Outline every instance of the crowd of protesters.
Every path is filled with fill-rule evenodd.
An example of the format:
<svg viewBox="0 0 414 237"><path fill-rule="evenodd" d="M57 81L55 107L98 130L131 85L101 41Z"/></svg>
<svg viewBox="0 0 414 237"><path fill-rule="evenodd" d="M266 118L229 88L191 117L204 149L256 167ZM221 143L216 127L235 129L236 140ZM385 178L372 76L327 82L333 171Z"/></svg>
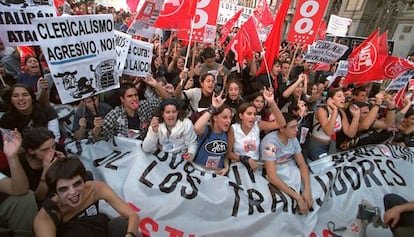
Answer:
<svg viewBox="0 0 414 237"><path fill-rule="evenodd" d="M312 70L313 63L306 62L294 45L284 44L267 73L256 76L256 72L263 60L263 55L257 51L252 59L237 63L232 52L224 56L223 45L196 43L191 47L175 38L166 43L167 33L151 38L146 40L154 44L151 74L144 78L121 76L119 89L90 97L69 105L75 111L70 130L61 127L63 122L53 107L60 103L59 96L51 80L47 65L40 57L30 56L20 60L19 49L0 45L1 110L3 114L0 120L3 137L0 167L10 178L3 175L0 181L0 191L5 196L0 206L7 205L12 209L14 204L23 210L15 211L22 221L10 221L7 229L13 229L29 236L32 232L31 220L35 219L35 234L41 236L68 231L69 222L79 223L80 213L91 207L98 209L96 202L103 198L128 220L113 224L104 217L97 215L98 231L106 231L105 225L122 227L123 233L111 232L112 236L136 236L138 217L106 184L93 180L75 158L65 158L64 141L87 139L93 142L119 136L143 140L142 149L150 154L159 149L165 152L181 153L183 158L219 175L226 175L232 162L241 162L251 173L256 170L261 159L270 174L267 180L297 201L301 213L306 214L312 206L313 201L309 184L309 170L306 163L321 159L325 155L370 144L388 143L403 146L414 146L414 111L408 91L402 107L398 108L394 101L396 93L384 93L382 84L374 83L344 85L341 77L331 78L337 66L332 64L329 72ZM112 13L117 31L126 31L132 15L126 12L118 12L114 9L83 2L72 6L74 15ZM300 176L304 184L304 188L290 189L274 169L293 162L299 166ZM87 230L81 228L66 233L77 233ZM212 142L217 145L213 149L205 144ZM407 59L414 64L414 53ZM238 32L236 26L229 38ZM187 50L191 52L189 58L185 58ZM41 209L37 215L37 204ZM217 38L221 35L218 27Z"/></svg>

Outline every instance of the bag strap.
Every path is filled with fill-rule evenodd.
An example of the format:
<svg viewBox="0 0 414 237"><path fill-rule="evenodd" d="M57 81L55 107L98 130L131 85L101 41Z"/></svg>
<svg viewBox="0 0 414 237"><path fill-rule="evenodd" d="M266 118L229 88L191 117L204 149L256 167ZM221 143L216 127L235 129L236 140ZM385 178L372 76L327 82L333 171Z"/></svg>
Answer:
<svg viewBox="0 0 414 237"><path fill-rule="evenodd" d="M188 97L184 91L182 91L183 94L185 98L188 102L188 105L191 111L194 113L195 111L191 105L190 101Z"/></svg>
<svg viewBox="0 0 414 237"><path fill-rule="evenodd" d="M194 157L194 162L197 159L199 152L204 144L211 135L212 131L211 127L209 125L207 128L208 130L206 135L202 141L199 145L196 153Z"/></svg>

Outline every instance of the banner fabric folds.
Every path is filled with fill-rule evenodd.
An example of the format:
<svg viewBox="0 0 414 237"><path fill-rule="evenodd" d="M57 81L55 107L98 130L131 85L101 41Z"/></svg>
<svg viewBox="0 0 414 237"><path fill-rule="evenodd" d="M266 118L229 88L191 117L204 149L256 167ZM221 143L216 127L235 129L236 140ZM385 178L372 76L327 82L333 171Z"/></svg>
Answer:
<svg viewBox="0 0 414 237"><path fill-rule="evenodd" d="M310 164L311 174L311 189L314 202L312 211L305 216L298 214L296 202L267 182L262 168L251 174L241 164L232 163L228 176L218 176L186 161L180 154L157 153L153 154L144 153L141 148L141 141L115 137L112 142L101 141L90 145L86 140L67 144L67 151L80 157L88 170L92 171L95 179L104 181L111 185L115 191L137 211L141 218L140 229L144 236L331 236L358 236L362 231L375 232L375 236L390 236L390 230L365 224L357 217L360 204L368 210L376 209L376 215L382 217L384 212L383 195L395 192L408 200L414 200L413 183L413 164L414 152L408 148L380 144L358 148L350 151L330 155ZM290 187L297 189L301 186L297 165L284 164L277 167L278 173ZM101 208L110 215L119 216L107 205ZM335 233L328 223L333 223L337 229Z"/></svg>

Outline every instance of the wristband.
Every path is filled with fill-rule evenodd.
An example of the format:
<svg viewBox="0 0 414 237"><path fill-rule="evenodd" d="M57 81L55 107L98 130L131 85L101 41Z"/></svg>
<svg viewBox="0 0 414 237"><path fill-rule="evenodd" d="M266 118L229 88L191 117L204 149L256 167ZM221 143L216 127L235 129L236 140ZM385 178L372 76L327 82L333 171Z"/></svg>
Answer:
<svg viewBox="0 0 414 237"><path fill-rule="evenodd" d="M380 104L376 104L375 102L374 106L376 106L380 107L382 105Z"/></svg>
<svg viewBox="0 0 414 237"><path fill-rule="evenodd" d="M208 109L208 111L211 115L217 112L217 109L211 105Z"/></svg>
<svg viewBox="0 0 414 237"><path fill-rule="evenodd" d="M396 107L393 108L389 109L391 108L387 108L388 111L395 111L396 109Z"/></svg>

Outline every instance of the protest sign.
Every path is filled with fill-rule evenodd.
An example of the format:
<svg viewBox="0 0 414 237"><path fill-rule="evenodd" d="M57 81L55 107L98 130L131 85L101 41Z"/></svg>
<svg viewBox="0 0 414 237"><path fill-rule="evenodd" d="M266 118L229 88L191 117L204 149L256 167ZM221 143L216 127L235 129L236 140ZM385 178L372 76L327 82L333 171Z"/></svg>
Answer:
<svg viewBox="0 0 414 237"><path fill-rule="evenodd" d="M385 90L386 91L398 91L404 88L410 80L410 79L414 78L414 70L410 70L405 72L395 79L391 81L391 82Z"/></svg>
<svg viewBox="0 0 414 237"><path fill-rule="evenodd" d="M281 236L334 236L327 226L331 221L338 227L344 227L341 232L334 233L343 236L358 236L365 226L356 227L359 204L370 204L383 214L384 210L382 199L385 194L398 193L408 200L414 200L413 186L414 182L412 170L414 154L410 148L387 145L372 145L327 156L318 161L309 164L313 172L310 176L311 190L314 202L312 210L306 216L298 214L296 201L270 184L265 177L265 171L260 167L256 172L248 171L241 163L232 163L227 176L218 176L213 173L187 161L178 154L171 154L160 152L152 154L144 153L141 148L141 141L116 136L112 142L100 141L91 145L87 141L73 142L66 146L68 152L79 155L87 168L93 172L95 179L102 180L111 185L117 193L137 211L141 218L140 231L149 236L272 236L276 233ZM289 181L284 180L291 186L300 185L297 166L278 166L278 174L293 178ZM389 235L390 231L379 227L377 236ZM104 208L110 215L117 216L112 210Z"/></svg>
<svg viewBox="0 0 414 237"><path fill-rule="evenodd" d="M143 41L132 39L126 60L123 73L127 75L142 77L146 77L151 71L151 64L153 52L153 44L147 43Z"/></svg>
<svg viewBox="0 0 414 237"><path fill-rule="evenodd" d="M154 24L161 11L164 1L165 0L146 0L140 10L136 17L128 28L127 33L133 35L138 35L147 38L152 39L155 33L156 27L155 29Z"/></svg>
<svg viewBox="0 0 414 237"><path fill-rule="evenodd" d="M113 18L111 14L102 14L100 15L62 16L57 18L37 19L33 20L36 30L36 34L39 40L41 48L48 65L63 104L68 103L119 87L119 80L116 68L116 58L114 28Z"/></svg>
<svg viewBox="0 0 414 237"><path fill-rule="evenodd" d="M117 68L117 75L122 75L125 65L126 60L131 42L132 38L132 36L128 34L119 31L115 31L115 46L116 52L117 58L116 56Z"/></svg>
<svg viewBox="0 0 414 237"><path fill-rule="evenodd" d="M333 77L339 77L337 76L345 77L347 75L348 69L348 61L344 60L340 60L337 67L335 72L335 76Z"/></svg>
<svg viewBox="0 0 414 237"><path fill-rule="evenodd" d="M348 29L348 28L352 22L352 19L348 18L340 17L335 15L331 15L329 21L326 32L335 36L345 37L347 33Z"/></svg>
<svg viewBox="0 0 414 237"><path fill-rule="evenodd" d="M348 48L347 46L340 44L328 41L324 41L318 40L318 41L311 45L308 50L304 57L305 60L311 62L319 62L324 63L331 64L335 62L345 53Z"/></svg>
<svg viewBox="0 0 414 237"><path fill-rule="evenodd" d="M3 43L7 46L21 46L38 45L40 39L36 36L33 20L39 18L51 18L56 16L56 11L53 5L53 1L40 1L36 3L35 1L16 1L19 3L13 3L13 1L4 1L6 2L1 4L0 13L0 37Z"/></svg>

